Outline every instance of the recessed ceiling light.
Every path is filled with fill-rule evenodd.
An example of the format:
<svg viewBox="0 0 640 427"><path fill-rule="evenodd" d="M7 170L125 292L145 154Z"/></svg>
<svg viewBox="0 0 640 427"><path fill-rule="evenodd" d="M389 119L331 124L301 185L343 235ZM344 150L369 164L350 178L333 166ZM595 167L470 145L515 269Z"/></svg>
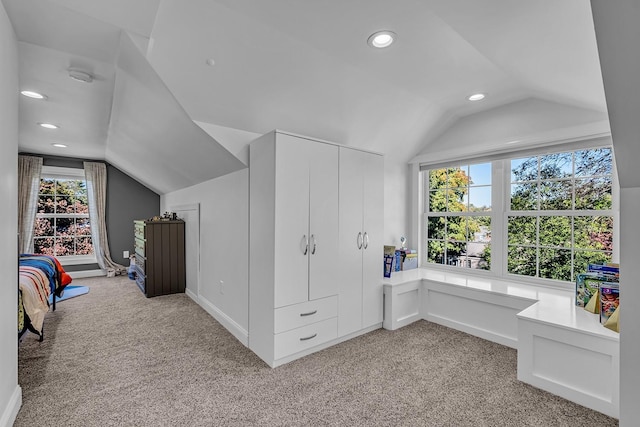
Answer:
<svg viewBox="0 0 640 427"><path fill-rule="evenodd" d="M379 31L373 34L368 38L367 42L371 47L378 48L385 48L389 46L393 43L397 36L394 32L386 30L382 31Z"/></svg>
<svg viewBox="0 0 640 427"><path fill-rule="evenodd" d="M57 129L60 128L56 125L49 123L38 123L41 127L49 129Z"/></svg>
<svg viewBox="0 0 640 427"><path fill-rule="evenodd" d="M68 68L68 76L74 80L84 83L91 83L93 80L93 75L85 71L74 68L70 68L69 70Z"/></svg>
<svg viewBox="0 0 640 427"><path fill-rule="evenodd" d="M24 96L35 99L39 99L42 100L47 98L46 95L41 94L37 92L25 90L20 93Z"/></svg>
<svg viewBox="0 0 640 427"><path fill-rule="evenodd" d="M485 94L481 93L477 93L469 96L466 98L470 101L479 101L485 98Z"/></svg>
<svg viewBox="0 0 640 427"><path fill-rule="evenodd" d="M61 148L67 148L67 145L60 143L54 143L50 145L54 146L52 147Z"/></svg>

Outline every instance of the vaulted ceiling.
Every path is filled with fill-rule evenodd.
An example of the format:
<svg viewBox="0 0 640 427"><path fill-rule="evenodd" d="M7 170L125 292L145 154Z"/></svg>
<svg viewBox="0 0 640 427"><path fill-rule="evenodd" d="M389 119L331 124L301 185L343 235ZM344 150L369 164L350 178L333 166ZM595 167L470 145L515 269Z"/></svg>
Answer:
<svg viewBox="0 0 640 427"><path fill-rule="evenodd" d="M46 93L47 101L20 99L20 151L105 159L162 194L246 167L221 138L212 137L193 121L260 134L277 128L385 153L391 160L405 163L417 154L427 152L434 141L465 118L490 111L508 110L507 105L533 99L527 106L559 105L589 119L606 118L606 106L590 7L587 0L565 0L551 3L526 0L268 0L2 0L19 39L21 88ZM366 39L377 30L393 30L399 37L388 49L372 49ZM67 77L69 68L86 70L96 77L92 84L80 83ZM488 94L483 101L472 103L465 98L476 91ZM56 132L38 127L39 121L60 124ZM52 146L54 141L69 145L64 153Z"/></svg>

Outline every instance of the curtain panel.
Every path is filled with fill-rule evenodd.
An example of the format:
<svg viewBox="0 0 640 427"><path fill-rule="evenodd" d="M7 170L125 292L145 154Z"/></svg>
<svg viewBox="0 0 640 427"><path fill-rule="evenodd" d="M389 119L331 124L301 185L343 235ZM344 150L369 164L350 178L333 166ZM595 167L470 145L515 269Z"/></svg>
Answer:
<svg viewBox="0 0 640 427"><path fill-rule="evenodd" d="M41 157L18 155L18 162L18 248L20 253L33 253L33 235L38 203L38 196L43 160Z"/></svg>
<svg viewBox="0 0 640 427"><path fill-rule="evenodd" d="M106 205L106 183L107 179L106 166L104 163L92 162L84 162L84 169L88 195L89 217L91 225L92 242L97 261L100 268L106 271L108 276L119 274L126 273L127 267L116 263L111 258L109 249L105 219Z"/></svg>

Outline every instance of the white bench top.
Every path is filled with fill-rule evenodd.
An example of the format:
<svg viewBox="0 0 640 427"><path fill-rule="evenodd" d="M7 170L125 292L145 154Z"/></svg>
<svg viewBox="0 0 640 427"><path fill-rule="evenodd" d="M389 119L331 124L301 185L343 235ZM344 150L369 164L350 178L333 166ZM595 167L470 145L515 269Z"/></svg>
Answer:
<svg viewBox="0 0 640 427"><path fill-rule="evenodd" d="M613 340L619 341L619 334L604 327L600 324L598 315L594 315L575 305L575 295L573 290L554 288L541 285L537 286L497 278L481 277L453 272L447 272L422 268L404 271L392 272L391 277L383 279L383 285L393 286L416 281L427 280L487 292L528 299L532 301L531 306L518 313L519 318L531 321L549 324Z"/></svg>

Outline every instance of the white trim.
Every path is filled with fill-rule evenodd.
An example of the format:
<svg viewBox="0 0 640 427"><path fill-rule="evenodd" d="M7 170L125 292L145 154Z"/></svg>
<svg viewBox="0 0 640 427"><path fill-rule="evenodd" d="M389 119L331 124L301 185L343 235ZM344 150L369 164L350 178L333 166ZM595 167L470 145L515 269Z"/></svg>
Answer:
<svg viewBox="0 0 640 427"><path fill-rule="evenodd" d="M85 174L83 168L73 168L65 167L47 166L43 165L41 173L41 177L66 178L80 178L85 179Z"/></svg>
<svg viewBox="0 0 640 427"><path fill-rule="evenodd" d="M97 260L95 255L72 255L70 256L58 256L57 258L63 266L72 265L97 264Z"/></svg>
<svg viewBox="0 0 640 427"><path fill-rule="evenodd" d="M196 285L195 294L200 296L201 277L201 238L200 224L201 220L200 205L199 201L194 203L173 206L167 210L176 213L180 212L195 211L197 217L196 221L197 231L197 236L196 249L197 253L196 260ZM185 251L187 248L187 240L185 243ZM185 234L187 225L185 222ZM188 290L188 285L184 291Z"/></svg>
<svg viewBox="0 0 640 427"><path fill-rule="evenodd" d="M70 271L66 272L72 277L72 279L82 278L93 277L106 276L106 272L102 270L98 269L96 270L90 270L74 271Z"/></svg>
<svg viewBox="0 0 640 427"><path fill-rule="evenodd" d="M5 407L0 418L0 427L11 427L14 423L18 413L22 405L22 391L20 386L16 384L16 387Z"/></svg>
<svg viewBox="0 0 640 427"><path fill-rule="evenodd" d="M192 291L185 290L185 293L215 319L245 346L248 347L248 331L223 312L213 304L201 296L199 297L195 295Z"/></svg>

